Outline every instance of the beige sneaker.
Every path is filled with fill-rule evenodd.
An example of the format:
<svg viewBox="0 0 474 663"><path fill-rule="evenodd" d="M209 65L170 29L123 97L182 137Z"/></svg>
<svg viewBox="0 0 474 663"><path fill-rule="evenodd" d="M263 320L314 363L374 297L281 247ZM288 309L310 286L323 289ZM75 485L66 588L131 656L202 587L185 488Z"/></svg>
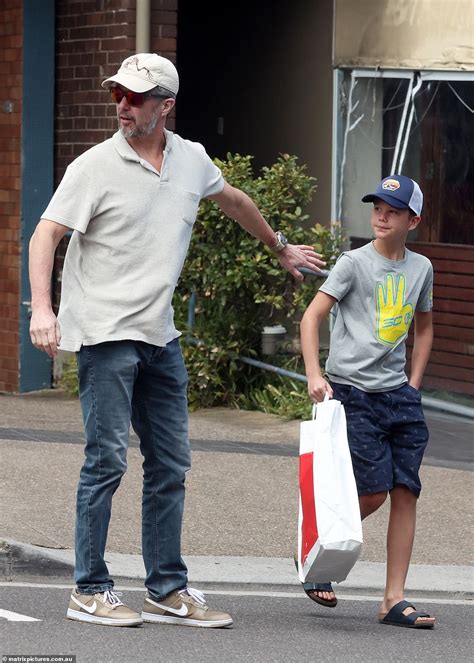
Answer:
<svg viewBox="0 0 474 663"><path fill-rule="evenodd" d="M70 619L87 622L111 626L136 626L141 625L143 621L139 613L132 610L123 604L119 598L119 594L110 590L103 593L99 593L92 595L79 594L75 588L71 595L69 606L67 612L67 617Z"/></svg>
<svg viewBox="0 0 474 663"><path fill-rule="evenodd" d="M159 601L154 600L147 594L144 601L142 616L144 622L153 622L184 625L189 626L218 628L231 625L233 621L229 614L210 610L207 605L203 593L190 587L183 590L176 591Z"/></svg>

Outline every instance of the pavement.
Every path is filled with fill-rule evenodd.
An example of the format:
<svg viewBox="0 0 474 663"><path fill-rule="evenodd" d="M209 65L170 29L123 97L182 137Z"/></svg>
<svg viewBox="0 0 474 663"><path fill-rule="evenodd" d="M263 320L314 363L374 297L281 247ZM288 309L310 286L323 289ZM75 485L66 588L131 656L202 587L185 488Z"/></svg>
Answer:
<svg viewBox="0 0 474 663"><path fill-rule="evenodd" d="M222 408L215 408L190 413L190 435L194 466L188 476L182 553L188 565L190 584L197 586L299 588L292 560L295 547L298 503L298 463L299 421L285 421L273 415ZM78 401L55 390L22 395L0 395L1 502L0 527L0 581L44 577L72 578L73 563L73 534L76 484L83 457L82 421ZM407 585L408 595L418 593L467 598L474 590L474 575L472 571L472 496L474 459L472 449L474 426L472 419L426 410L431 439L421 471L423 488L419 503L417 533ZM141 458L136 437L131 435L128 457L128 470L114 499L106 556L113 576L124 583L143 579L144 571L140 551L141 527ZM364 544L361 558L346 581L337 586L337 593L381 593L384 583L385 539L388 510L386 505L364 523Z"/></svg>

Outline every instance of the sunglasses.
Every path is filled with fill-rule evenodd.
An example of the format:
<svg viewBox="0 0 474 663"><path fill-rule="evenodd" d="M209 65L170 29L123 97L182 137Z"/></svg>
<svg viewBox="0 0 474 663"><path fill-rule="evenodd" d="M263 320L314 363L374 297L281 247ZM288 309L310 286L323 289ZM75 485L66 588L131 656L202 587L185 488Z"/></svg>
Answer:
<svg viewBox="0 0 474 663"><path fill-rule="evenodd" d="M135 92L128 90L124 90L118 87L111 87L110 90L111 98L114 103L119 104L125 96L128 105L136 107L141 107L150 96L148 93L141 93Z"/></svg>

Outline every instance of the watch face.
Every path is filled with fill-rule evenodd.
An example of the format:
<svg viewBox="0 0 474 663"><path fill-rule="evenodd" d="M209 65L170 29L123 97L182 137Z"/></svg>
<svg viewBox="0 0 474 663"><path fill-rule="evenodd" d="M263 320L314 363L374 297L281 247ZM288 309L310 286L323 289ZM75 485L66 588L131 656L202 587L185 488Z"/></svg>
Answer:
<svg viewBox="0 0 474 663"><path fill-rule="evenodd" d="M281 243L286 246L288 244L288 240L287 238L281 231L277 231L276 235Z"/></svg>

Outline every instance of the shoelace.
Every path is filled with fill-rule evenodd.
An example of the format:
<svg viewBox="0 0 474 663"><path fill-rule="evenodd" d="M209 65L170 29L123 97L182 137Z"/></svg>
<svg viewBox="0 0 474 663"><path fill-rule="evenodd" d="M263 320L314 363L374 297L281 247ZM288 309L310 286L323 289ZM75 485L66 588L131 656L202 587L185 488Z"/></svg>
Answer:
<svg viewBox="0 0 474 663"><path fill-rule="evenodd" d="M204 593L196 589L188 587L178 592L178 595L186 593L195 601L202 606L206 608L206 602Z"/></svg>
<svg viewBox="0 0 474 663"><path fill-rule="evenodd" d="M103 599L105 603L109 604L112 609L114 609L120 606L124 605L118 597L123 594L120 592L115 592L111 590L107 590L107 591L103 593Z"/></svg>

